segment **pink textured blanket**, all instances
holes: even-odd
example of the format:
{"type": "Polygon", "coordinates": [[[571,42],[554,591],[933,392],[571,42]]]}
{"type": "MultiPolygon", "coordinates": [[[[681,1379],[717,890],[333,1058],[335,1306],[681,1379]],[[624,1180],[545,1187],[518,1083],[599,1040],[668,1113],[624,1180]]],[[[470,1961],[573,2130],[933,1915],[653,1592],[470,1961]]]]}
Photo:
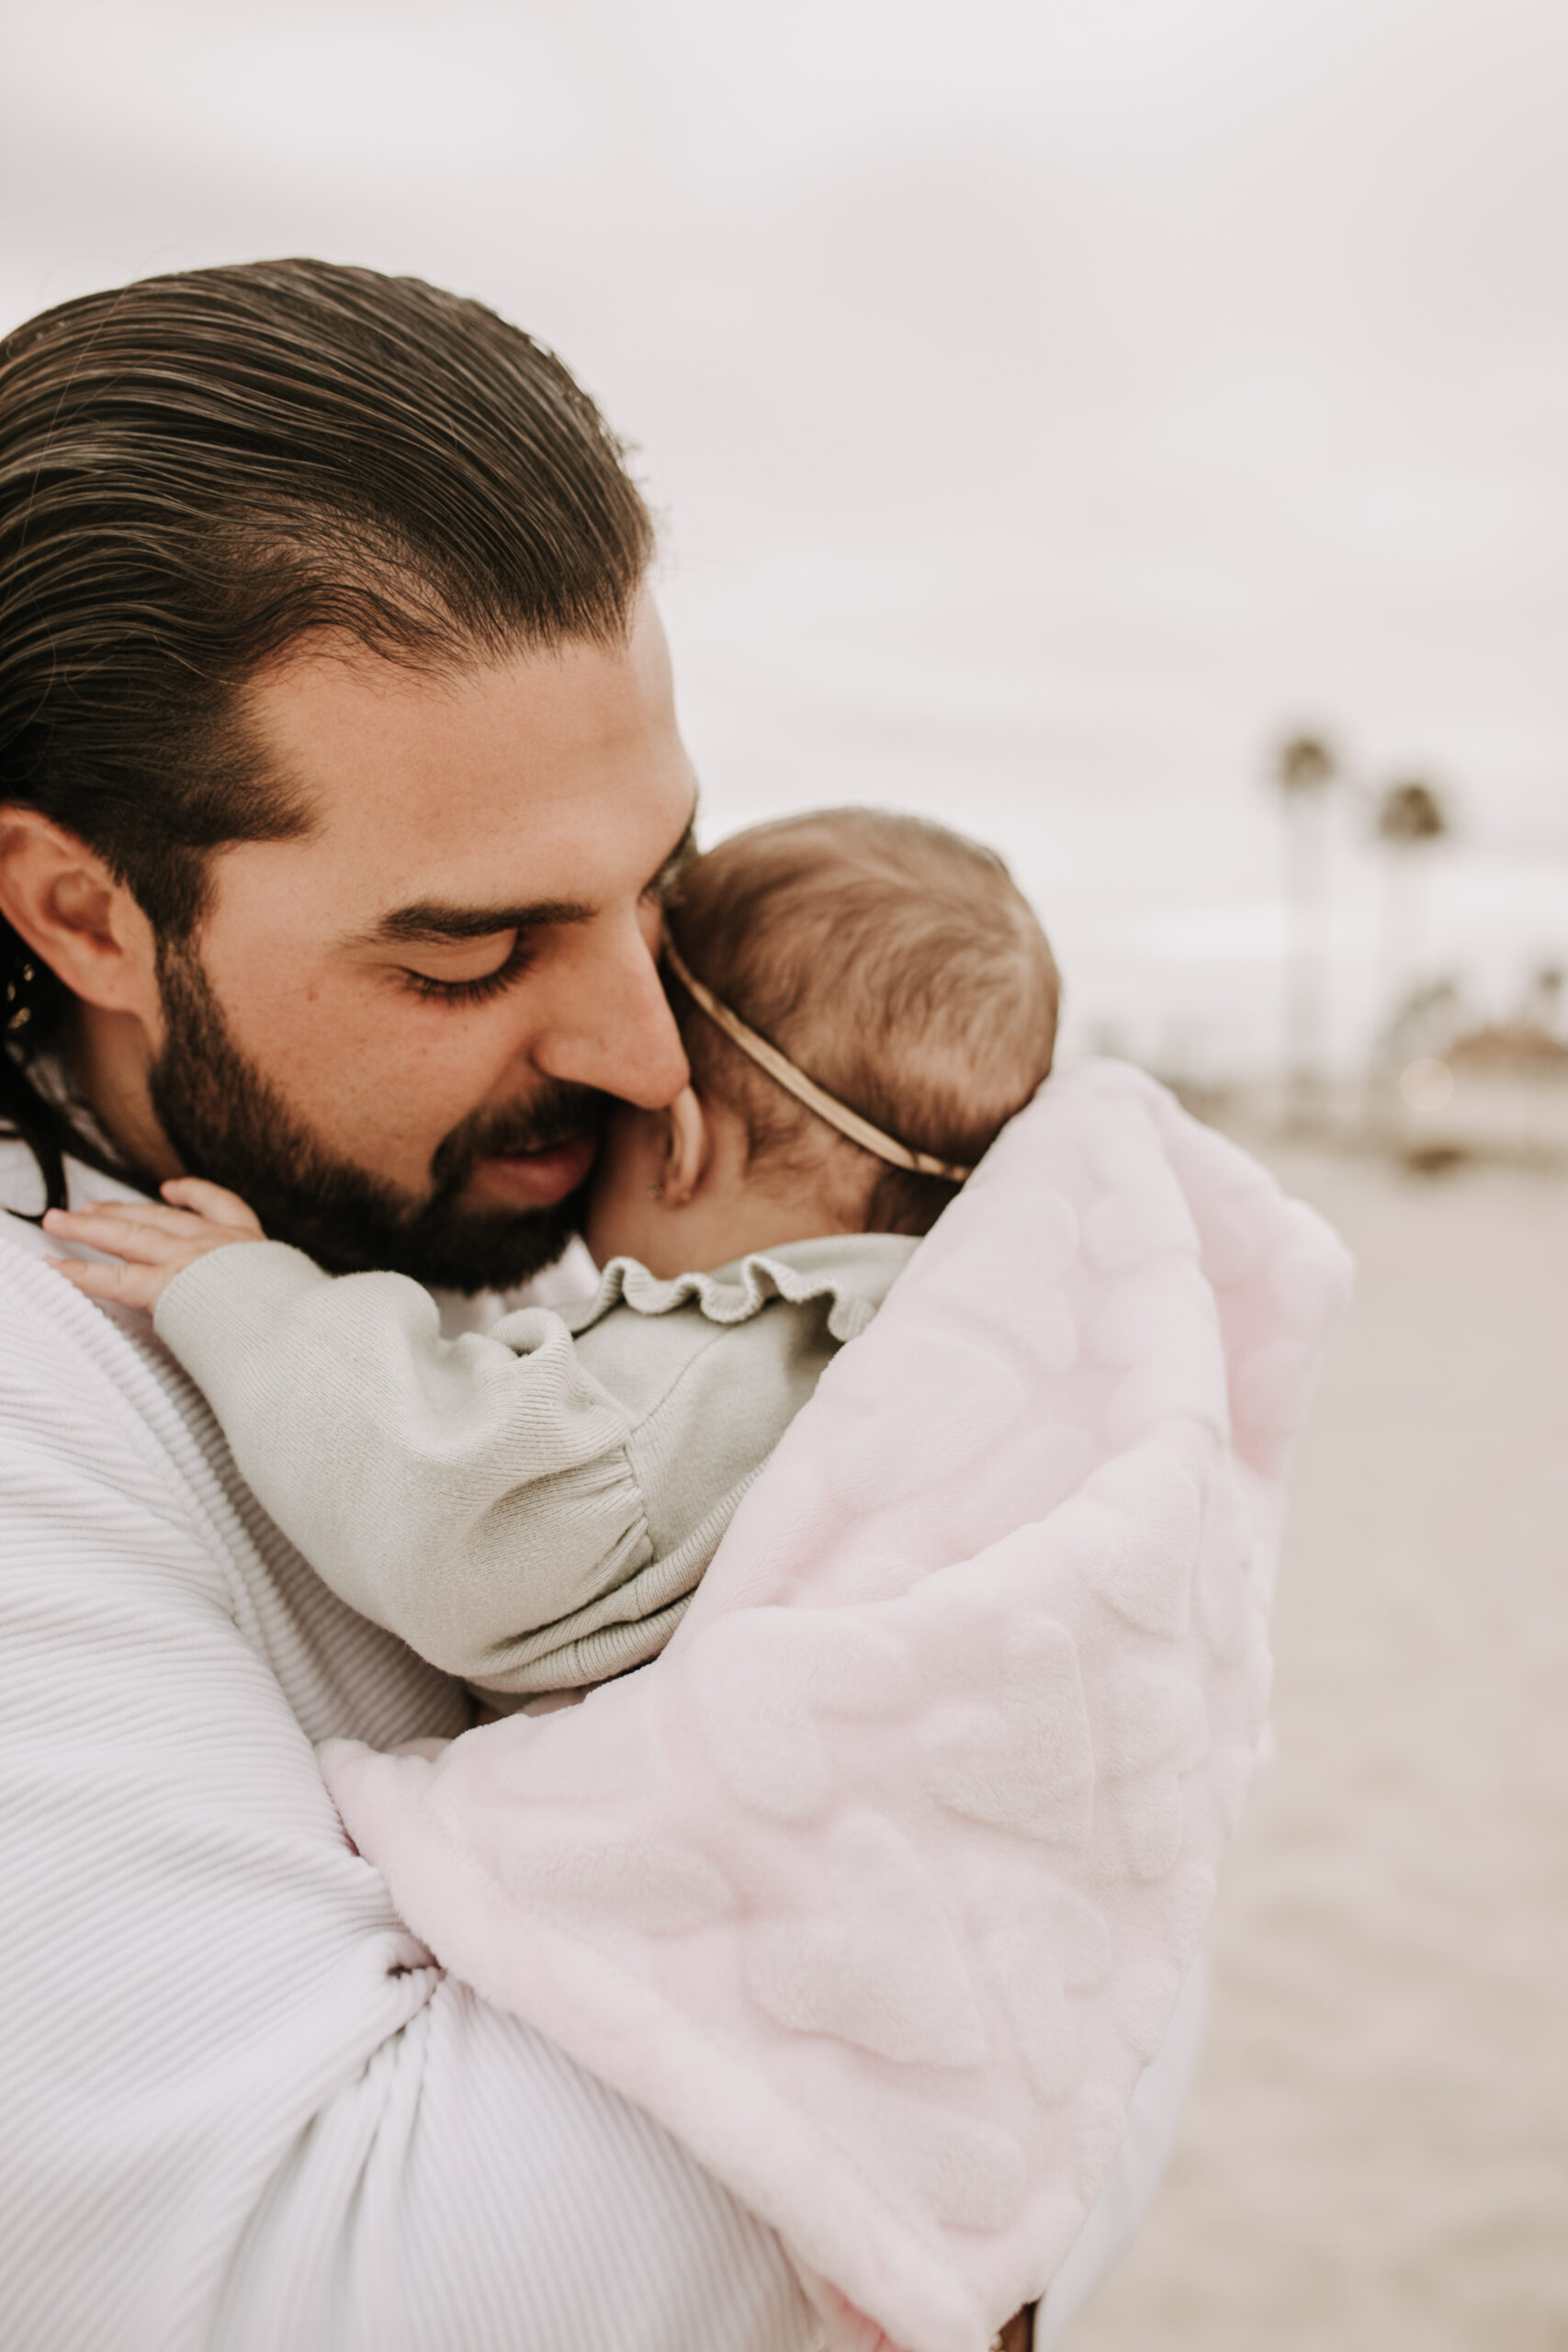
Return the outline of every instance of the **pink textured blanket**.
{"type": "Polygon", "coordinates": [[[976,2352],[1012,2310],[1043,2291],[1114,2161],[1133,2086],[1160,2043],[1209,1916],[1218,1864],[1249,1782],[1269,1696],[1268,1604],[1280,1529],[1282,1466],[1315,1356],[1348,1291],[1348,1258],[1324,1224],[1136,1070],[1091,1061],[1061,1071],[1009,1129],[897,1282],[872,1329],[843,1350],[744,1505],[664,1656],[560,1713],[507,1721],[400,1758],[337,1743],[322,1758],[347,1828],[439,1960],[652,2111],[785,2239],[843,2351],[976,2352]]]}

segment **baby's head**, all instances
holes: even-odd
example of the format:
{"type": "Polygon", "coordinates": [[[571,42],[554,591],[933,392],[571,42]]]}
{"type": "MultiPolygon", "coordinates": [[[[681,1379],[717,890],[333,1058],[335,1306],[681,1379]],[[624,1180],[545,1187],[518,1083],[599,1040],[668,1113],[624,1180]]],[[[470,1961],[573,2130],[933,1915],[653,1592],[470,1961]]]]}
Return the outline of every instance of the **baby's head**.
{"type": "MultiPolygon", "coordinates": [[[[768,824],[733,837],[683,868],[668,907],[667,930],[680,959],[701,986],[827,1095],[909,1152],[970,1169],[1050,1071],[1059,984],[1049,947],[1035,917],[996,854],[931,822],[870,810],[844,808],[768,824]]],[[[692,1087],[664,1113],[625,1108],[613,1114],[591,1193],[586,1238],[598,1262],[631,1255],[662,1276],[715,1267],[751,1251],[834,1232],[926,1233],[957,1189],[954,1181],[892,1163],[842,1134],[767,1074],[668,970],[666,981],[692,1068],[692,1087]]]]}

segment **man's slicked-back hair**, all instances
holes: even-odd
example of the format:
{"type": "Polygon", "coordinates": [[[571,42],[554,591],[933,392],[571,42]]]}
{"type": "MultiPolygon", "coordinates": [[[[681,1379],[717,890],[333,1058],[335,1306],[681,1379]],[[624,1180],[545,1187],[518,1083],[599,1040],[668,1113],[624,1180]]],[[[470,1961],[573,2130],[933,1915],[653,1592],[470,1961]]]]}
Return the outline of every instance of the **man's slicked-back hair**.
{"type": "MultiPolygon", "coordinates": [[[[187,939],[203,909],[208,852],[226,842],[288,837],[308,829],[309,814],[262,764],[239,722],[238,695],[248,678],[302,638],[329,629],[394,659],[436,670],[572,639],[623,640],[652,550],[652,525],[617,441],[558,359],[483,306],[411,279],[310,260],[288,260],[161,277],[61,305],[0,340],[0,799],[36,808],[88,844],[132,890],[165,944],[187,939]]],[[[0,1111],[58,1161],[58,1121],[18,1067],[51,1035],[63,994],[0,922],[0,1111]]]]}

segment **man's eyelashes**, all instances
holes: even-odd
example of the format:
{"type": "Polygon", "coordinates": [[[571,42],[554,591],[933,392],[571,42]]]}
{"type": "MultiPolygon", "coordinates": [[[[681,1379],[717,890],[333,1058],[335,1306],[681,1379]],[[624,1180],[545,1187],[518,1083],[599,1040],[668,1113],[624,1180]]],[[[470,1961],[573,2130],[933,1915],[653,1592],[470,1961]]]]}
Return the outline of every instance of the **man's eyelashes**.
{"type": "Polygon", "coordinates": [[[468,1006],[481,1004],[495,998],[523,977],[533,959],[533,948],[525,934],[519,933],[504,960],[490,973],[457,980],[446,980],[404,967],[403,978],[411,991],[422,1001],[468,1006]]]}

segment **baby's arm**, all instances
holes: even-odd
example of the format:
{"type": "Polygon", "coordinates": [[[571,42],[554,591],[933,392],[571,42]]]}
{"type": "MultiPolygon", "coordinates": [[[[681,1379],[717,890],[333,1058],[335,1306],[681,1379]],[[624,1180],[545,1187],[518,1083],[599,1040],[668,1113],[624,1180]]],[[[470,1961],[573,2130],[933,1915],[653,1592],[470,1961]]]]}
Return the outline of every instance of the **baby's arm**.
{"type": "Polygon", "coordinates": [[[543,1308],[508,1317],[506,1344],[473,1334],[444,1341],[434,1304],[419,1284],[386,1272],[331,1279],[299,1251],[265,1241],[243,1204],[224,1193],[226,1221],[148,1203],[49,1217],[52,1234],[126,1255],[119,1266],[70,1261],[62,1269],[89,1295],[155,1307],[156,1329],[209,1396],[245,1478],[270,1514],[341,1598],[452,1673],[496,1682],[498,1657],[523,1634],[552,1625],[630,1580],[653,1555],[642,1495],[626,1453],[627,1412],[579,1365],[566,1324],[543,1308]]]}

